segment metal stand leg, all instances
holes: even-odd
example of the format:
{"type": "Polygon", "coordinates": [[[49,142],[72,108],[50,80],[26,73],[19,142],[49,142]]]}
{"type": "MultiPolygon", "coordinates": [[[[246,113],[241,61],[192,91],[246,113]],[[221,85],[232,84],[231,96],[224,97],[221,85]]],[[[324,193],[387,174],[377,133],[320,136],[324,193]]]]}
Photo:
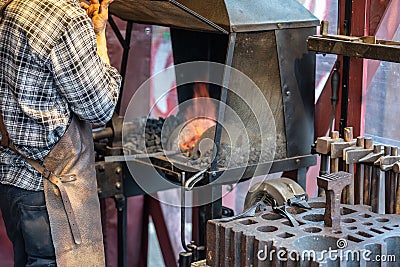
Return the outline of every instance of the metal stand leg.
{"type": "Polygon", "coordinates": [[[125,196],[121,195],[116,195],[115,198],[118,216],[117,218],[118,236],[118,266],[121,267],[126,267],[127,265],[126,257],[127,253],[126,239],[127,223],[127,202],[125,196]]]}

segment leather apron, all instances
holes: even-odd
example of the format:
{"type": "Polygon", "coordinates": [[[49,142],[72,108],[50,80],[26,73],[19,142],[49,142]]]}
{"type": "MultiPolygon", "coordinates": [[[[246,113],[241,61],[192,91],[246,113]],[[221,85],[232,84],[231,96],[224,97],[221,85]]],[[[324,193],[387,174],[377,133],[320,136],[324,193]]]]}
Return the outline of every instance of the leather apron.
{"type": "Polygon", "coordinates": [[[81,266],[90,267],[105,266],[105,260],[99,200],[97,193],[97,183],[96,178],[92,129],[89,123],[79,120],[74,116],[64,135],[45,158],[43,165],[36,161],[20,154],[11,142],[1,114],[0,112],[0,128],[2,136],[1,145],[12,149],[34,167],[43,176],[45,200],[49,217],[51,233],[58,267],[70,267],[81,266]]]}
{"type": "Polygon", "coordinates": [[[51,232],[56,254],[57,266],[62,267],[86,266],[105,266],[105,261],[101,220],[99,198],[98,200],[93,143],[92,129],[90,124],[79,120],[74,116],[64,135],[46,157],[43,166],[62,181],[61,185],[63,189],[53,183],[52,179],[44,179],[44,190],[47,208],[49,217],[51,232]],[[62,190],[68,195],[68,197],[72,211],[67,208],[62,190]],[[76,227],[72,225],[73,223],[77,223],[76,227]],[[74,216],[77,220],[71,220],[74,216]]]}

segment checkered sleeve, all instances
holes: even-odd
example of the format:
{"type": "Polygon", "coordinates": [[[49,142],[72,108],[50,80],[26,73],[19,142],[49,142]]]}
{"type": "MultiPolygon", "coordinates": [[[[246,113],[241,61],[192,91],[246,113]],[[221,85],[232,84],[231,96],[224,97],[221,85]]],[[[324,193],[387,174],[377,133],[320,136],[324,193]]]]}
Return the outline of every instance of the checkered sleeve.
{"type": "Polygon", "coordinates": [[[92,23],[84,12],[71,20],[65,32],[52,50],[50,56],[50,66],[53,70],[56,87],[59,92],[67,101],[71,109],[80,119],[85,120],[98,125],[105,124],[111,117],[118,98],[121,81],[121,77],[115,68],[103,62],[98,55],[96,51],[97,47],[92,23]]]}

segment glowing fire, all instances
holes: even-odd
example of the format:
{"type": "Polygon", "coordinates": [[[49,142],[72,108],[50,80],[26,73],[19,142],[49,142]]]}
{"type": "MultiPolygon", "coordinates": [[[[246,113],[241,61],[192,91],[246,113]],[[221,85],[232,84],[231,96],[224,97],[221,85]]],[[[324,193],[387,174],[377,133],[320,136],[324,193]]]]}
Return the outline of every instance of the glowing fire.
{"type": "Polygon", "coordinates": [[[194,95],[192,101],[193,105],[187,109],[185,114],[185,118],[188,122],[185,126],[180,133],[179,138],[179,146],[181,150],[192,150],[195,146],[197,142],[205,131],[216,124],[216,107],[212,99],[209,95],[207,83],[196,83],[194,86],[194,95]]]}

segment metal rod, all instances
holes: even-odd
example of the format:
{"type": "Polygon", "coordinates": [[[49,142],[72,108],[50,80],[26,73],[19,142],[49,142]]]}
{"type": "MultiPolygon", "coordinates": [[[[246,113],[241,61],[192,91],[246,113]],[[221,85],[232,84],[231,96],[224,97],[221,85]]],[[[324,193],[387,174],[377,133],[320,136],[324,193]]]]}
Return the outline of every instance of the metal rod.
{"type": "MultiPolygon", "coordinates": [[[[354,203],[357,204],[362,204],[363,194],[363,184],[362,180],[364,169],[364,165],[360,163],[356,163],[356,167],[354,181],[354,203]]],[[[364,137],[357,137],[356,147],[364,148],[364,137]]]]}
{"type": "Polygon", "coordinates": [[[137,159],[141,159],[153,157],[164,156],[170,156],[180,154],[186,152],[184,151],[179,150],[177,151],[164,151],[146,154],[123,155],[119,156],[107,156],[104,158],[105,162],[122,162],[129,161],[137,159]]]}
{"type": "Polygon", "coordinates": [[[127,225],[127,201],[124,195],[118,195],[114,197],[116,202],[117,208],[117,220],[118,250],[118,266],[122,267],[126,267],[127,265],[127,241],[126,237],[127,225]]]}
{"type": "Polygon", "coordinates": [[[355,190],[354,194],[355,204],[362,204],[363,202],[363,182],[364,168],[364,164],[358,163],[356,165],[355,188],[355,190]]]}
{"type": "Polygon", "coordinates": [[[230,33],[218,25],[204,17],[182,4],[174,0],[168,0],[168,2],[169,2],[187,13],[195,17],[201,21],[207,24],[213,28],[225,34],[229,34],[230,33]]]}
{"type": "Polygon", "coordinates": [[[349,71],[350,65],[350,58],[346,56],[343,56],[342,80],[342,97],[340,121],[339,126],[340,136],[343,137],[344,133],[344,128],[348,127],[347,126],[348,98],[349,71]]]}
{"type": "Polygon", "coordinates": [[[373,213],[374,212],[378,212],[379,204],[379,196],[380,180],[380,176],[381,172],[378,166],[373,166],[371,181],[371,194],[370,201],[373,213]]]}
{"type": "Polygon", "coordinates": [[[396,191],[397,187],[396,182],[397,178],[395,173],[391,172],[390,173],[390,188],[389,205],[389,212],[390,214],[394,214],[395,213],[396,197],[396,191]]]}
{"type": "MultiPolygon", "coordinates": [[[[372,208],[372,211],[377,213],[379,209],[379,205],[380,183],[381,183],[380,179],[381,175],[381,171],[379,165],[372,163],[372,174],[371,178],[370,199],[370,204],[372,208]]],[[[374,154],[376,154],[382,152],[382,146],[380,145],[375,145],[374,148],[374,154]]]]}
{"type": "Polygon", "coordinates": [[[123,55],[121,63],[120,73],[122,77],[121,85],[120,96],[118,99],[115,109],[115,111],[118,115],[120,112],[120,110],[124,86],[126,78],[127,65],[128,61],[130,47],[131,37],[133,22],[131,21],[127,21],[126,31],[125,36],[123,48],[123,55]]]}
{"type": "MultiPolygon", "coordinates": [[[[393,208],[394,208],[391,203],[392,202],[393,202],[391,198],[391,191],[393,191],[394,191],[394,195],[395,193],[395,188],[392,190],[391,187],[393,172],[391,171],[386,171],[385,174],[385,199],[384,197],[385,205],[385,212],[386,214],[390,214],[393,213],[393,208]]],[[[385,151],[384,154],[386,156],[390,156],[391,154],[391,147],[389,146],[385,146],[384,151],[385,151]]]]}
{"type": "Polygon", "coordinates": [[[185,240],[185,220],[186,222],[185,215],[185,182],[186,178],[185,176],[185,172],[182,172],[181,177],[182,181],[181,194],[181,242],[182,246],[186,252],[190,252],[191,251],[188,247],[185,240]]]}
{"type": "Polygon", "coordinates": [[[187,191],[191,191],[196,184],[203,179],[204,179],[204,173],[209,169],[208,167],[199,172],[194,175],[184,183],[184,189],[187,191]]]}
{"type": "Polygon", "coordinates": [[[397,182],[396,190],[395,207],[395,214],[400,214],[400,184],[399,177],[398,173],[395,173],[395,178],[397,182]]]}
{"type": "MultiPolygon", "coordinates": [[[[390,186],[389,205],[389,212],[390,214],[394,214],[396,211],[396,196],[397,182],[398,174],[397,174],[392,171],[391,170],[390,181],[390,186]]],[[[391,156],[398,156],[398,147],[393,147],[395,146],[391,147],[391,156]]]]}
{"type": "Polygon", "coordinates": [[[108,21],[113,31],[121,45],[124,49],[126,47],[126,43],[121,33],[112,16],[110,15],[108,19],[108,21]]]}
{"type": "Polygon", "coordinates": [[[400,214],[400,183],[399,178],[400,166],[400,162],[396,162],[393,166],[393,170],[395,174],[395,178],[397,183],[396,187],[396,191],[395,206],[394,210],[396,214],[400,214]]]}
{"type": "Polygon", "coordinates": [[[331,100],[332,111],[331,118],[331,122],[329,134],[330,136],[334,128],[334,121],[336,113],[336,107],[338,100],[338,94],[340,82],[340,75],[338,70],[339,66],[338,60],[337,62],[336,60],[335,66],[332,72],[331,81],[331,87],[332,91],[331,100]]]}
{"type": "MultiPolygon", "coordinates": [[[[370,185],[372,169],[372,165],[370,164],[365,164],[364,167],[364,172],[363,199],[363,204],[366,205],[370,205],[370,185]]],[[[371,149],[373,146],[373,142],[372,138],[368,138],[370,137],[364,139],[364,148],[367,149],[371,149]]]]}
{"type": "Polygon", "coordinates": [[[221,91],[220,102],[223,103],[219,105],[218,114],[218,120],[216,124],[215,133],[214,137],[215,147],[213,150],[213,160],[211,164],[211,171],[217,170],[218,166],[218,152],[220,148],[220,143],[222,132],[223,125],[221,124],[224,122],[226,105],[225,104],[227,100],[228,91],[228,87],[230,79],[231,73],[231,67],[233,59],[233,55],[235,47],[236,39],[236,33],[231,33],[229,37],[229,42],[224,71],[223,80],[221,91]]]}
{"type": "Polygon", "coordinates": [[[370,185],[372,169],[372,165],[368,164],[366,166],[365,164],[364,175],[364,179],[363,198],[363,204],[366,205],[370,205],[370,185]]]}

